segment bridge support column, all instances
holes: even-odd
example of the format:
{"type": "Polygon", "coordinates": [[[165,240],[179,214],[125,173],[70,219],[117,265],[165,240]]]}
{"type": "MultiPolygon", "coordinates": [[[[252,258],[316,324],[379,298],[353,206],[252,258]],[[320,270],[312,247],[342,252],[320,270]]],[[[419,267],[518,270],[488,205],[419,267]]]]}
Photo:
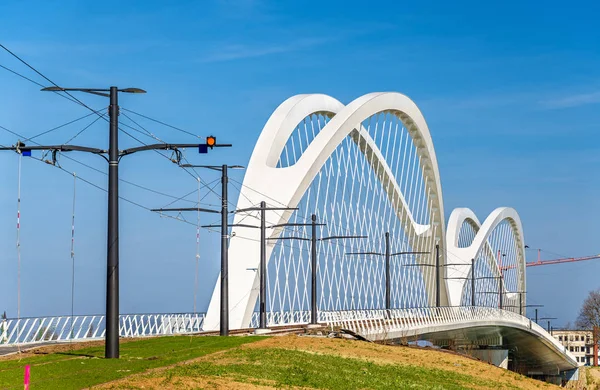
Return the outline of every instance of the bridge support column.
{"type": "Polygon", "coordinates": [[[474,349],[466,352],[468,354],[479,359],[487,362],[501,368],[508,369],[508,349],[474,349]]]}

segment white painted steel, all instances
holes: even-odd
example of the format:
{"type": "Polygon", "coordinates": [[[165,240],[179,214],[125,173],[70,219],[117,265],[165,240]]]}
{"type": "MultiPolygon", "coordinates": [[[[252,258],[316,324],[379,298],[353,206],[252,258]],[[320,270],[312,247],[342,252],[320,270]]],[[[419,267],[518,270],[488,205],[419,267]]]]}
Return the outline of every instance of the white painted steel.
{"type": "MultiPolygon", "coordinates": [[[[105,315],[89,315],[87,316],[66,316],[11,319],[0,322],[0,346],[11,345],[39,344],[40,343],[91,340],[104,338],[105,330],[105,315]]],[[[182,334],[202,332],[205,313],[184,313],[182,314],[131,314],[120,316],[120,337],[137,337],[182,334]]]]}
{"type": "Polygon", "coordinates": [[[511,311],[488,307],[447,307],[433,308],[422,308],[398,309],[390,310],[387,314],[385,310],[371,310],[340,312],[329,312],[323,313],[326,323],[331,329],[340,328],[350,330],[372,340],[383,340],[393,338],[407,337],[444,330],[450,325],[463,328],[481,326],[509,327],[522,329],[542,339],[560,353],[569,364],[577,368],[577,363],[574,356],[560,343],[542,327],[529,319],[511,311]]]}
{"type": "MultiPolygon", "coordinates": [[[[526,291],[525,262],[525,247],[522,226],[519,215],[513,208],[501,207],[494,210],[481,225],[476,216],[469,208],[458,208],[453,211],[448,222],[446,237],[449,263],[458,264],[448,267],[448,278],[447,282],[450,306],[458,306],[467,304],[463,298],[466,291],[470,291],[469,280],[460,278],[471,277],[471,258],[488,262],[489,277],[497,277],[502,276],[506,279],[505,273],[514,272],[516,280],[510,291],[504,283],[505,304],[514,306],[512,311],[518,311],[518,306],[525,307],[526,295],[518,293],[526,291]],[[511,234],[505,234],[500,238],[514,258],[511,270],[501,272],[501,264],[497,262],[496,248],[498,244],[494,245],[490,242],[490,238],[494,231],[504,223],[511,229],[505,229],[511,234]],[[461,233],[464,233],[465,229],[472,229],[470,236],[471,242],[461,242],[461,233]]],[[[495,283],[480,283],[488,289],[495,287],[495,283]]]]}
{"type": "MultiPolygon", "coordinates": [[[[358,98],[346,106],[326,95],[301,95],[290,98],[277,108],[263,129],[248,165],[237,207],[241,209],[255,206],[264,199],[272,206],[296,207],[315,178],[339,145],[348,137],[352,139],[368,162],[394,208],[408,239],[407,245],[416,250],[433,250],[434,243],[439,243],[443,262],[445,251],[444,223],[441,187],[436,157],[428,127],[419,109],[410,99],[400,93],[373,93],[358,98]],[[416,221],[398,184],[375,141],[364,128],[362,122],[381,113],[398,118],[409,135],[411,143],[415,148],[414,158],[417,163],[418,175],[423,175],[425,182],[428,223],[424,225],[416,221]],[[323,115],[330,119],[292,164],[287,167],[277,163],[290,137],[299,124],[312,115],[323,115]]],[[[255,271],[259,261],[259,233],[257,229],[233,227],[229,250],[229,276],[230,328],[244,328],[250,324],[258,293],[258,276],[255,271]]],[[[207,329],[217,329],[219,324],[220,286],[218,278],[205,320],[207,329]]],[[[433,280],[433,269],[425,266],[421,271],[428,302],[433,305],[435,284],[433,280]]],[[[287,223],[293,212],[267,212],[267,220],[271,224],[287,223]]],[[[447,303],[445,284],[442,283],[441,295],[442,303],[447,303]]],[[[275,243],[271,241],[267,247],[267,258],[270,259],[275,243]]],[[[237,214],[233,224],[241,222],[250,216],[237,214]]],[[[269,232],[271,238],[278,238],[282,229],[275,229],[269,232]]],[[[422,262],[432,265],[434,259],[432,254],[422,262]]],[[[282,305],[278,310],[286,311],[282,305]]],[[[249,217],[256,218],[256,212],[249,217]]]]}

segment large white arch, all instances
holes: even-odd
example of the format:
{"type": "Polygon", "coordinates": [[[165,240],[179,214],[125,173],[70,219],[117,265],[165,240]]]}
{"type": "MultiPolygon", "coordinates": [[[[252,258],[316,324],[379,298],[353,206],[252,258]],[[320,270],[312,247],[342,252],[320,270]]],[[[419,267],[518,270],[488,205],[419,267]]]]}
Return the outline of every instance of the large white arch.
{"type": "MultiPolygon", "coordinates": [[[[349,135],[365,154],[381,168],[377,170],[380,181],[385,184],[389,182],[394,185],[388,187],[388,195],[396,207],[402,208],[402,223],[405,228],[417,235],[435,234],[434,240],[440,245],[440,253],[445,254],[445,228],[441,186],[436,156],[427,124],[416,104],[403,94],[390,92],[366,94],[344,107],[339,101],[325,95],[300,95],[292,97],[280,105],[269,119],[260,136],[249,162],[237,208],[241,209],[253,206],[264,200],[273,205],[296,206],[320,169],[340,143],[349,135]],[[434,200],[431,215],[432,226],[418,224],[414,221],[394,178],[373,141],[367,133],[356,129],[357,124],[379,112],[392,112],[400,118],[409,133],[419,154],[424,176],[430,186],[429,198],[434,200]],[[277,169],[276,163],[288,139],[298,124],[308,116],[317,112],[332,117],[330,121],[315,137],[294,165],[277,169]]],[[[259,261],[259,232],[255,229],[234,226],[229,248],[229,284],[230,328],[241,328],[249,325],[258,293],[258,278],[255,271],[259,261]]],[[[219,323],[220,285],[217,281],[206,317],[205,329],[217,329],[219,323]]],[[[267,220],[273,223],[286,223],[292,212],[277,213],[267,211],[267,220]]],[[[442,304],[447,303],[447,295],[444,287],[441,292],[442,304]]],[[[274,245],[273,240],[267,246],[267,258],[269,258],[274,245]]],[[[425,278],[431,279],[433,274],[428,267],[424,272],[425,278]]],[[[245,216],[236,214],[234,224],[239,223],[245,216]]],[[[433,291],[427,291],[431,303],[434,295],[433,291]]],[[[273,230],[270,237],[276,237],[280,231],[273,230]]],[[[425,284],[433,287],[434,282],[425,284]]]]}
{"type": "MultiPolygon", "coordinates": [[[[507,207],[499,207],[492,212],[481,225],[474,213],[469,208],[458,208],[453,210],[449,219],[446,240],[450,259],[449,263],[456,264],[448,267],[448,273],[447,286],[450,304],[457,307],[461,304],[466,280],[460,278],[471,273],[471,259],[476,259],[482,250],[490,250],[488,239],[496,227],[505,220],[509,222],[513,231],[517,247],[517,287],[520,292],[526,291],[525,262],[525,247],[521,220],[515,209],[507,207]],[[469,223],[478,227],[473,241],[469,246],[462,248],[458,246],[460,232],[465,222],[469,223]]],[[[498,263],[494,262],[494,272],[498,276],[502,274],[498,263]]],[[[509,299],[519,298],[514,294],[505,290],[509,299]]],[[[521,297],[523,306],[525,305],[525,297],[522,293],[521,297]]]]}

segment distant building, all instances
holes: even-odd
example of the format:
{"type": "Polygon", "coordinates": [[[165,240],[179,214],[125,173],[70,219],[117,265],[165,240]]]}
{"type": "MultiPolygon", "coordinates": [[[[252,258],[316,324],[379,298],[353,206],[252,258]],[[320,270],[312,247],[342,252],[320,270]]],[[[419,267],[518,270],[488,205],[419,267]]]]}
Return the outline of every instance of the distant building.
{"type": "Polygon", "coordinates": [[[562,345],[566,347],[568,351],[572,353],[575,357],[580,366],[588,365],[587,366],[593,365],[593,345],[592,330],[561,330],[553,329],[552,334],[562,345]]]}

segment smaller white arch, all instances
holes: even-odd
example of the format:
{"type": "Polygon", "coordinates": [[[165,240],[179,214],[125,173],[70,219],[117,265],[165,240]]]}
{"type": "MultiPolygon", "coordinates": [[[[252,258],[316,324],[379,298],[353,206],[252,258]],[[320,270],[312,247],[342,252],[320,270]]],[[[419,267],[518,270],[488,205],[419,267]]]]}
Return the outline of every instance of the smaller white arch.
{"type": "MultiPolygon", "coordinates": [[[[456,279],[471,274],[471,260],[477,258],[481,250],[488,249],[488,239],[496,227],[505,220],[509,222],[514,233],[517,247],[517,283],[519,292],[526,292],[525,263],[525,247],[521,220],[515,209],[507,207],[499,207],[490,214],[479,228],[470,246],[463,248],[458,248],[458,240],[461,228],[464,222],[469,220],[478,223],[477,217],[469,208],[458,208],[453,211],[449,219],[447,234],[448,257],[448,264],[455,264],[448,267],[448,278],[446,282],[451,306],[459,306],[462,301],[466,279],[456,279]]],[[[501,274],[499,266],[496,262],[494,271],[497,275],[501,274]]],[[[514,293],[507,293],[507,298],[512,299],[518,298],[514,293]]],[[[521,293],[522,304],[525,305],[525,296],[521,293]]]]}

